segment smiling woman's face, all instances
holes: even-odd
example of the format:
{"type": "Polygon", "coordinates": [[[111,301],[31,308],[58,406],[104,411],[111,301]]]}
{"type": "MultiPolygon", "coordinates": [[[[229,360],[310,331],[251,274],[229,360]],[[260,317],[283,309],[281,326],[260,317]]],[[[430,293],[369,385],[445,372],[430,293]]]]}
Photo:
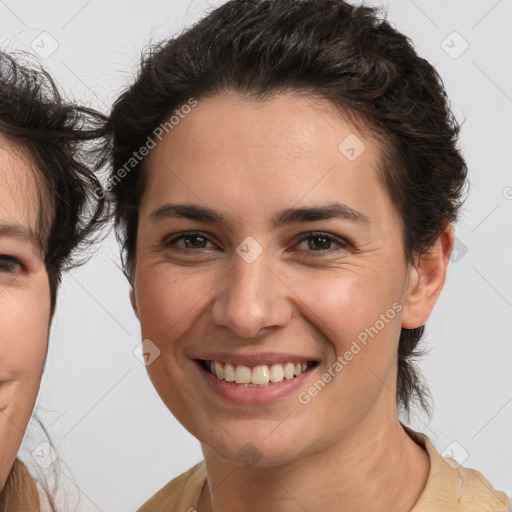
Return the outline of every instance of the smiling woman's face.
{"type": "Polygon", "coordinates": [[[0,325],[0,458],[0,490],[3,488],[18,450],[33,409],[38,391],[46,355],[50,317],[50,294],[48,278],[41,251],[34,235],[38,219],[36,183],[28,160],[11,141],[0,135],[0,325]]]}
{"type": "Polygon", "coordinates": [[[315,452],[379,424],[386,415],[396,415],[396,354],[401,325],[411,328],[420,326],[434,304],[426,304],[420,313],[409,304],[410,292],[418,283],[416,272],[410,271],[404,257],[401,220],[377,176],[379,153],[367,130],[360,131],[334,113],[331,104],[294,95],[279,95],[267,102],[249,102],[232,94],[201,100],[196,107],[156,145],[150,156],[147,187],[140,203],[133,299],[149,354],[148,371],[157,392],[178,420],[210,450],[233,462],[248,450],[257,453],[262,465],[280,464],[315,452]],[[245,386],[219,379],[204,368],[214,359],[230,381],[232,370],[240,382],[249,377],[281,381],[263,386],[245,386]],[[322,208],[335,204],[342,205],[336,217],[293,214],[291,209],[322,208]],[[315,361],[313,367],[294,377],[295,363],[315,361]],[[317,384],[325,373],[330,382],[324,386],[317,384]],[[197,208],[215,210],[199,217],[197,208]],[[195,205],[177,210],[174,205],[195,205]]]}

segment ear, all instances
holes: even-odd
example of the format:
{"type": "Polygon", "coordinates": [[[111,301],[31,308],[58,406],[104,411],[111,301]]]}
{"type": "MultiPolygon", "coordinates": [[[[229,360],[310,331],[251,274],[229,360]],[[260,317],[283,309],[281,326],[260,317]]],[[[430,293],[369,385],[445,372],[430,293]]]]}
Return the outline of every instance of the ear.
{"type": "Polygon", "coordinates": [[[135,288],[131,287],[129,295],[130,300],[134,313],[137,318],[139,318],[138,312],[136,299],[134,289],[135,288]]]}
{"type": "Polygon", "coordinates": [[[417,328],[425,324],[429,317],[441,292],[445,282],[447,269],[454,243],[454,232],[452,224],[448,224],[444,231],[439,237],[434,245],[428,253],[420,257],[419,261],[410,271],[406,295],[403,302],[404,308],[402,319],[402,327],[409,329],[417,328]]]}

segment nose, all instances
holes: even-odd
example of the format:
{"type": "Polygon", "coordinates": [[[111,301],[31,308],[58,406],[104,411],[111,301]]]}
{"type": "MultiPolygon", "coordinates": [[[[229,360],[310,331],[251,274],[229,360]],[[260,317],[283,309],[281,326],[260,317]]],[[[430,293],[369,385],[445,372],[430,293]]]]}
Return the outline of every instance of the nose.
{"type": "Polygon", "coordinates": [[[289,322],[292,315],[292,303],[289,299],[292,292],[279,276],[276,271],[271,268],[267,259],[263,253],[254,261],[249,263],[234,253],[232,267],[220,284],[221,288],[213,306],[212,314],[214,323],[218,326],[224,326],[228,328],[238,337],[249,339],[257,337],[267,332],[284,326],[289,322]]]}

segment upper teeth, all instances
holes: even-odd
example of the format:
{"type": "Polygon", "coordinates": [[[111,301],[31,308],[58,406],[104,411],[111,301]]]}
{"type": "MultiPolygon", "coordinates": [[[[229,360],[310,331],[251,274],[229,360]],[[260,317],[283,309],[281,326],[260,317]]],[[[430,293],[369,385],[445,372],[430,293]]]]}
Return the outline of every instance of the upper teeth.
{"type": "Polygon", "coordinates": [[[213,375],[228,382],[234,382],[238,384],[248,384],[265,385],[270,382],[275,383],[281,382],[284,379],[290,380],[306,371],[308,364],[307,362],[295,363],[291,362],[283,364],[274,364],[269,367],[268,365],[260,365],[252,368],[242,365],[233,365],[229,363],[224,364],[216,361],[206,361],[206,365],[210,370],[213,375]]]}

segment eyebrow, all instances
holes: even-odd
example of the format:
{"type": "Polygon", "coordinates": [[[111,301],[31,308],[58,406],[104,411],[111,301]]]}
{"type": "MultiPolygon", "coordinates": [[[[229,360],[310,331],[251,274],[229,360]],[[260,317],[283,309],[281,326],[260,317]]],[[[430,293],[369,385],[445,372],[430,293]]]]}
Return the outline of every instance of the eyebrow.
{"type": "Polygon", "coordinates": [[[40,245],[40,240],[38,236],[31,230],[25,228],[19,225],[13,224],[0,224],[0,237],[12,237],[28,241],[39,247],[40,245]]]}
{"type": "MultiPolygon", "coordinates": [[[[312,222],[321,220],[336,219],[348,220],[363,224],[371,224],[369,218],[362,213],[346,205],[337,202],[323,206],[316,206],[297,208],[290,208],[280,211],[272,219],[273,227],[279,227],[296,223],[301,223],[312,222]]],[[[151,212],[149,216],[150,220],[155,221],[167,218],[186,218],[192,220],[204,222],[224,223],[228,224],[229,222],[226,217],[219,212],[210,208],[199,205],[191,204],[172,204],[168,203],[163,205],[151,212]]]]}

